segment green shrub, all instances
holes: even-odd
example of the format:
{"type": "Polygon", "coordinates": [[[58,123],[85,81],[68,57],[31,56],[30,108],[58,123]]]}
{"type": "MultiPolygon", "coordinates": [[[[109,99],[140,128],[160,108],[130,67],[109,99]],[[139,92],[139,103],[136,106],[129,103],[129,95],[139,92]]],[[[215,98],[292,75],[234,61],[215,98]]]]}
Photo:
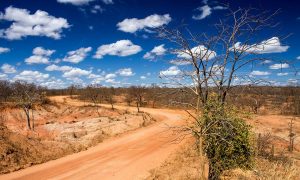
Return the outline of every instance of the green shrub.
{"type": "Polygon", "coordinates": [[[215,98],[213,96],[208,102],[204,109],[201,122],[202,122],[202,128],[204,139],[204,150],[209,161],[209,179],[219,179],[219,178],[223,171],[236,168],[248,169],[252,167],[253,159],[254,152],[252,146],[250,126],[246,124],[242,118],[238,116],[237,111],[233,108],[221,103],[215,98]]]}

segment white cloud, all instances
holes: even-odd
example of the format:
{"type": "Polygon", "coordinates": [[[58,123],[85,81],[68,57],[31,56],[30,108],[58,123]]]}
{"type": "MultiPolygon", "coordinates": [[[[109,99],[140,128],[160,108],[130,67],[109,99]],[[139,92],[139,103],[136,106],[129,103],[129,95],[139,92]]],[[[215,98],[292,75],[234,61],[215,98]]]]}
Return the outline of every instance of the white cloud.
{"type": "Polygon", "coordinates": [[[223,10],[227,9],[227,7],[221,6],[216,6],[212,8],[215,10],[223,10]]]}
{"type": "Polygon", "coordinates": [[[59,66],[52,64],[54,65],[50,65],[45,68],[46,71],[63,71],[61,72],[69,71],[73,69],[73,67],[69,66],[59,66]]]}
{"type": "Polygon", "coordinates": [[[201,7],[197,7],[199,8],[195,9],[201,12],[199,15],[194,15],[191,17],[195,20],[200,20],[204,19],[210,15],[212,14],[212,10],[223,10],[227,9],[227,7],[219,6],[212,7],[212,9],[208,4],[207,6],[207,2],[204,2],[205,5],[201,7]]]}
{"type": "Polygon", "coordinates": [[[271,69],[282,69],[289,68],[289,64],[285,63],[281,63],[277,64],[274,64],[268,67],[271,69]]]}
{"type": "Polygon", "coordinates": [[[45,82],[40,83],[41,86],[46,87],[50,89],[60,89],[67,88],[67,83],[60,79],[57,79],[54,78],[50,79],[45,82]]]}
{"type": "Polygon", "coordinates": [[[278,53],[285,52],[288,50],[289,46],[283,46],[280,41],[278,37],[273,37],[271,38],[263,41],[257,44],[249,45],[242,45],[241,42],[237,42],[231,49],[233,52],[234,48],[236,51],[245,51],[249,53],[259,54],[274,53],[278,53]]]}
{"type": "Polygon", "coordinates": [[[44,36],[56,39],[61,39],[61,33],[64,28],[69,28],[70,26],[65,18],[57,18],[48,14],[46,11],[37,10],[34,14],[30,14],[29,10],[23,9],[15,8],[11,6],[5,9],[5,13],[0,13],[0,20],[12,21],[13,22],[9,28],[0,30],[0,37],[5,38],[11,40],[16,40],[21,39],[28,36],[44,36]]]}
{"type": "Polygon", "coordinates": [[[269,64],[273,62],[270,60],[265,60],[261,63],[264,64],[269,64]]]}
{"type": "Polygon", "coordinates": [[[290,73],[277,73],[277,76],[286,76],[290,73]]]}
{"type": "Polygon", "coordinates": [[[300,56],[298,56],[297,59],[300,60],[300,56]]]}
{"type": "Polygon", "coordinates": [[[73,78],[77,78],[83,76],[88,76],[90,75],[92,71],[89,71],[78,68],[73,67],[72,69],[64,72],[63,77],[72,79],[73,78]]]}
{"type": "Polygon", "coordinates": [[[40,82],[38,83],[43,82],[49,78],[49,74],[45,74],[38,71],[24,70],[26,71],[23,71],[19,74],[14,77],[13,80],[20,80],[30,82],[34,82],[34,83],[38,82],[40,82]]]}
{"type": "Polygon", "coordinates": [[[265,71],[253,71],[249,74],[255,76],[263,76],[270,75],[270,73],[265,71]]]}
{"type": "Polygon", "coordinates": [[[103,45],[99,47],[98,48],[96,53],[93,57],[97,59],[99,59],[103,58],[103,56],[107,55],[126,56],[132,55],[137,53],[141,51],[143,49],[139,46],[134,44],[129,40],[120,40],[116,42],[115,43],[103,45]]]}
{"type": "Polygon", "coordinates": [[[166,70],[160,71],[160,76],[175,76],[181,74],[181,73],[180,69],[176,66],[172,66],[170,67],[166,70]]]}
{"type": "Polygon", "coordinates": [[[165,54],[166,50],[164,47],[164,44],[158,46],[156,46],[149,52],[148,52],[142,57],[145,59],[149,59],[153,60],[156,56],[161,56],[165,54]]]}
{"type": "Polygon", "coordinates": [[[38,47],[34,48],[32,53],[34,54],[28,58],[25,59],[25,62],[28,64],[48,64],[49,62],[49,57],[56,51],[54,50],[45,49],[42,47],[38,47]]]}
{"type": "Polygon", "coordinates": [[[122,69],[119,69],[116,73],[120,75],[121,76],[133,76],[136,74],[134,73],[133,73],[131,68],[126,68],[122,69]]]}
{"type": "Polygon", "coordinates": [[[81,5],[85,5],[90,4],[88,3],[96,0],[57,0],[57,2],[62,3],[69,3],[73,5],[80,6],[81,5]]]}
{"type": "Polygon", "coordinates": [[[205,60],[209,60],[216,57],[217,55],[215,51],[212,51],[208,49],[204,46],[203,45],[199,45],[199,46],[194,47],[191,49],[192,53],[191,55],[190,52],[186,51],[185,53],[181,52],[178,53],[177,57],[182,58],[184,58],[186,60],[190,60],[192,57],[192,55],[196,57],[197,58],[205,60]]]}
{"type": "Polygon", "coordinates": [[[86,47],[88,48],[80,48],[76,50],[72,51],[70,51],[68,52],[66,57],[63,60],[63,61],[68,62],[74,63],[78,63],[84,60],[88,54],[92,49],[91,47],[86,47]]]}
{"type": "Polygon", "coordinates": [[[296,79],[288,79],[287,82],[289,85],[297,85],[298,84],[298,80],[296,79]]]}
{"type": "Polygon", "coordinates": [[[146,79],[146,76],[140,76],[140,79],[146,79]]]}
{"type": "MultiPolygon", "coordinates": [[[[9,48],[1,47],[0,48],[0,54],[9,52],[11,50],[9,48]]],[[[0,34],[1,34],[1,33],[0,32],[0,34]]]]}
{"type": "Polygon", "coordinates": [[[16,73],[17,72],[14,66],[10,65],[6,63],[2,65],[1,68],[1,69],[4,73],[9,74],[16,73]]]}
{"type": "Polygon", "coordinates": [[[171,60],[170,63],[178,66],[186,65],[190,65],[192,62],[189,60],[171,60]]]}
{"type": "Polygon", "coordinates": [[[8,78],[7,74],[4,74],[0,73],[0,80],[7,80],[7,76],[8,78]]]}
{"type": "Polygon", "coordinates": [[[101,13],[105,10],[99,5],[96,5],[94,6],[93,7],[91,10],[92,13],[97,14],[98,12],[101,13]]]}
{"type": "Polygon", "coordinates": [[[205,18],[211,14],[212,12],[211,6],[210,8],[208,5],[203,5],[205,6],[199,7],[196,9],[202,12],[201,13],[200,15],[195,15],[191,17],[196,20],[201,20],[205,18]]]}
{"type": "Polygon", "coordinates": [[[51,56],[55,51],[56,50],[51,50],[45,49],[42,47],[37,47],[33,49],[33,53],[34,55],[43,56],[51,56]]]}
{"type": "Polygon", "coordinates": [[[147,28],[156,28],[164,25],[169,23],[171,20],[171,18],[169,14],[161,15],[154,14],[142,19],[133,18],[131,19],[125,19],[117,24],[118,30],[131,33],[135,33],[136,31],[143,30],[147,30],[147,28]]]}
{"type": "Polygon", "coordinates": [[[49,62],[49,58],[47,57],[34,55],[30,57],[25,59],[25,62],[28,64],[48,64],[49,62]]]}
{"type": "Polygon", "coordinates": [[[113,0],[103,0],[101,1],[105,4],[114,4],[113,0]]]}
{"type": "Polygon", "coordinates": [[[116,74],[110,73],[111,74],[107,74],[105,77],[105,79],[112,79],[116,77],[116,74]]]}

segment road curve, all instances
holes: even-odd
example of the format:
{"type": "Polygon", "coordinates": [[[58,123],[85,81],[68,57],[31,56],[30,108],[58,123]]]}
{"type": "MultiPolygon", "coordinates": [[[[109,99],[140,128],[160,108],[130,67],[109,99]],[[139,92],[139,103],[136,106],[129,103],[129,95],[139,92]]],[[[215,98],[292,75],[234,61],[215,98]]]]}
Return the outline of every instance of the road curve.
{"type": "MultiPolygon", "coordinates": [[[[24,180],[28,179],[32,180],[39,179],[81,179],[99,179],[103,180],[108,179],[120,179],[124,180],[129,179],[142,179],[147,176],[149,170],[158,166],[179,146],[179,143],[175,143],[171,141],[174,137],[173,131],[167,127],[182,124],[183,113],[169,110],[144,108],[142,110],[149,113],[166,117],[166,119],[162,121],[141,129],[113,138],[109,139],[90,149],[55,160],[47,162],[43,164],[37,165],[18,171],[8,174],[0,176],[0,179],[20,179],[24,180]]],[[[116,107],[120,109],[125,107],[116,107]]]]}

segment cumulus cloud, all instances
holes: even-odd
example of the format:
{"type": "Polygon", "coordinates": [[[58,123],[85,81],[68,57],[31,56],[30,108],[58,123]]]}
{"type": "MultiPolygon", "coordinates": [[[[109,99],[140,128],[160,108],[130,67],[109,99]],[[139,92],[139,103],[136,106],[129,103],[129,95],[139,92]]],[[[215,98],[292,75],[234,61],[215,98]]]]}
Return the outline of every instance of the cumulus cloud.
{"type": "Polygon", "coordinates": [[[173,76],[180,75],[182,73],[178,67],[176,66],[172,66],[170,67],[166,70],[160,71],[160,76],[173,76]]]}
{"type": "Polygon", "coordinates": [[[156,46],[149,52],[146,53],[143,57],[144,59],[148,59],[152,60],[157,56],[161,56],[165,54],[166,50],[164,47],[164,44],[158,46],[156,46]]]}
{"type": "Polygon", "coordinates": [[[68,52],[66,57],[63,60],[63,61],[68,62],[74,63],[78,63],[84,60],[88,54],[92,49],[91,47],[86,47],[88,48],[80,48],[76,50],[72,51],[70,51],[68,52]]]}
{"type": "Polygon", "coordinates": [[[177,66],[190,65],[192,62],[190,60],[186,60],[182,59],[184,60],[180,60],[174,59],[176,60],[171,60],[170,63],[176,65],[177,66]]]}
{"type": "Polygon", "coordinates": [[[300,60],[300,56],[298,56],[297,59],[300,60]]]}
{"type": "Polygon", "coordinates": [[[140,79],[146,79],[146,76],[140,76],[140,79]]]}
{"type": "MultiPolygon", "coordinates": [[[[0,48],[0,54],[9,52],[11,50],[9,48],[1,47],[0,48]]],[[[0,32],[0,34],[1,34],[1,33],[0,32]]]]}
{"type": "Polygon", "coordinates": [[[268,67],[271,69],[282,69],[289,68],[289,64],[285,63],[281,63],[277,64],[274,64],[268,67]]]}
{"type": "Polygon", "coordinates": [[[0,73],[0,80],[6,80],[8,76],[6,75],[8,74],[4,74],[0,73]]]}
{"type": "Polygon", "coordinates": [[[204,1],[203,3],[206,5],[197,8],[196,10],[201,12],[199,13],[201,14],[195,15],[194,15],[191,17],[195,20],[200,20],[204,19],[210,15],[211,15],[213,10],[223,10],[227,9],[227,7],[219,6],[211,7],[207,4],[208,3],[204,1]]]}
{"type": "Polygon", "coordinates": [[[52,64],[54,65],[50,65],[45,68],[46,71],[63,71],[61,72],[69,71],[73,69],[73,67],[69,66],[59,66],[52,64]]]}
{"type": "Polygon", "coordinates": [[[62,3],[68,3],[76,6],[85,5],[90,4],[88,3],[96,0],[57,0],[57,2],[62,3]]]}
{"type": "Polygon", "coordinates": [[[9,74],[16,73],[17,72],[14,66],[10,65],[6,63],[2,65],[1,68],[1,69],[4,73],[9,74]]]}
{"type": "Polygon", "coordinates": [[[270,72],[264,71],[253,71],[249,74],[255,76],[263,76],[270,75],[270,72]]]}
{"type": "Polygon", "coordinates": [[[147,28],[156,28],[164,25],[169,23],[171,20],[171,18],[169,14],[162,15],[154,14],[142,19],[133,18],[129,19],[125,19],[117,24],[118,30],[125,32],[131,33],[135,33],[136,31],[143,30],[147,30],[147,28]]]}
{"type": "Polygon", "coordinates": [[[277,76],[286,76],[290,73],[277,73],[277,76]]]}
{"type": "Polygon", "coordinates": [[[133,73],[131,68],[122,68],[124,69],[119,69],[116,73],[120,75],[121,76],[133,76],[136,74],[134,73],[133,73]]]}
{"type": "Polygon", "coordinates": [[[62,89],[67,87],[67,83],[64,81],[60,79],[52,78],[50,79],[45,82],[40,83],[41,86],[46,87],[50,89],[62,89]]]}
{"type": "Polygon", "coordinates": [[[136,54],[142,50],[143,49],[139,46],[134,44],[129,40],[120,40],[116,42],[115,43],[103,45],[99,47],[98,48],[96,53],[93,57],[97,59],[99,59],[103,58],[103,56],[107,55],[126,56],[136,54]]]}
{"type": "Polygon", "coordinates": [[[198,45],[200,46],[193,47],[191,50],[192,54],[191,53],[187,51],[183,52],[179,52],[177,56],[177,57],[182,58],[184,58],[186,60],[190,60],[192,57],[192,55],[196,57],[200,59],[207,60],[209,60],[215,58],[217,55],[215,51],[212,51],[208,49],[204,46],[202,45],[198,45]]]}
{"type": "Polygon", "coordinates": [[[49,62],[49,57],[56,51],[54,50],[45,49],[42,47],[38,47],[34,48],[32,53],[34,54],[28,58],[25,59],[25,62],[28,64],[48,64],[49,62]]]}
{"type": "Polygon", "coordinates": [[[263,41],[257,44],[249,45],[242,45],[241,42],[237,42],[231,49],[233,52],[233,50],[240,51],[245,51],[249,53],[258,54],[276,53],[280,53],[285,52],[288,50],[289,46],[286,46],[282,45],[278,37],[273,37],[271,38],[263,41]]]}
{"type": "Polygon", "coordinates": [[[83,76],[88,76],[90,75],[92,71],[89,71],[78,68],[73,67],[73,68],[69,70],[64,72],[63,77],[71,79],[76,78],[83,76]]]}
{"type": "Polygon", "coordinates": [[[49,78],[49,74],[45,74],[38,71],[24,70],[26,71],[23,71],[19,74],[14,77],[13,80],[20,80],[30,82],[35,82],[33,83],[39,82],[39,83],[43,82],[49,78]]]}
{"type": "Polygon", "coordinates": [[[112,73],[110,73],[106,75],[105,78],[106,79],[112,79],[116,77],[116,74],[112,73]]]}
{"type": "Polygon", "coordinates": [[[212,11],[212,8],[207,5],[203,5],[205,6],[199,7],[196,9],[198,10],[202,13],[198,15],[193,15],[192,18],[196,20],[201,20],[205,18],[210,15],[211,15],[212,11]]]}
{"type": "Polygon", "coordinates": [[[48,14],[46,11],[37,10],[34,14],[30,14],[29,10],[17,8],[10,6],[5,9],[5,13],[0,13],[0,20],[13,21],[10,27],[6,29],[0,29],[0,37],[5,38],[11,40],[16,40],[21,39],[28,36],[44,36],[49,37],[55,39],[60,39],[61,37],[62,29],[71,27],[70,26],[65,18],[57,18],[48,14]]]}

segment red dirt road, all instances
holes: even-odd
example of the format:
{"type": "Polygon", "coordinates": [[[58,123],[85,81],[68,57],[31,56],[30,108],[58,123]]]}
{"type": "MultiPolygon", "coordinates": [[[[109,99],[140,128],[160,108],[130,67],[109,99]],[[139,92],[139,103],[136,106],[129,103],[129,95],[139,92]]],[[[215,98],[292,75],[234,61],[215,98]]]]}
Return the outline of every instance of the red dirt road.
{"type": "MultiPolygon", "coordinates": [[[[167,117],[162,121],[149,126],[108,140],[90,149],[42,164],[33,166],[16,172],[0,176],[0,179],[29,179],[31,180],[38,179],[102,179],[100,180],[109,179],[142,179],[147,176],[149,170],[160,165],[180,144],[170,141],[175,138],[173,132],[167,127],[182,124],[183,113],[169,110],[158,109],[142,108],[142,110],[151,114],[167,117]]],[[[120,106],[116,108],[125,108],[120,106]]]]}

